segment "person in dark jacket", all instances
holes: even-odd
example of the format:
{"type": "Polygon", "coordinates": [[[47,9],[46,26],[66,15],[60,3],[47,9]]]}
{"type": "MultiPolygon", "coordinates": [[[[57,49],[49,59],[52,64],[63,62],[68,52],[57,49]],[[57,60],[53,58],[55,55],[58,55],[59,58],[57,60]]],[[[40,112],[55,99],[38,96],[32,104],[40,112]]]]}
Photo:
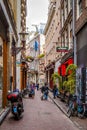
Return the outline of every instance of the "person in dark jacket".
{"type": "Polygon", "coordinates": [[[40,83],[36,84],[37,92],[39,89],[39,84],[40,83]]]}
{"type": "Polygon", "coordinates": [[[48,95],[49,91],[48,84],[46,82],[43,87],[42,85],[41,92],[43,93],[43,97],[47,100],[48,99],[48,95]]]}
{"type": "Polygon", "coordinates": [[[58,89],[56,84],[55,83],[53,90],[53,94],[54,100],[57,96],[58,98],[58,89]]]}

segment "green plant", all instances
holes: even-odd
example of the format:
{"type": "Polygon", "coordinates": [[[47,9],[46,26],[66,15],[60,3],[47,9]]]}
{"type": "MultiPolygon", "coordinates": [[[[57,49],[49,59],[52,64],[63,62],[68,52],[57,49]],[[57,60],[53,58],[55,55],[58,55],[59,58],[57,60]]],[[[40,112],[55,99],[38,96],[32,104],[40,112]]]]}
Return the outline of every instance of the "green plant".
{"type": "Polygon", "coordinates": [[[64,91],[68,91],[69,88],[68,87],[67,81],[64,81],[63,83],[63,87],[64,91]]]}
{"type": "Polygon", "coordinates": [[[66,68],[66,74],[68,75],[70,72],[72,76],[75,75],[77,67],[75,64],[71,64],[67,66],[69,67],[66,68]]]}
{"type": "Polygon", "coordinates": [[[42,58],[46,55],[44,54],[40,54],[39,56],[38,54],[38,58],[42,58]]]}
{"type": "Polygon", "coordinates": [[[35,58],[31,56],[27,56],[26,59],[28,61],[33,61],[34,59],[35,58]]]}
{"type": "Polygon", "coordinates": [[[76,79],[76,72],[77,66],[75,64],[71,64],[67,67],[66,72],[68,81],[67,79],[66,83],[67,82],[66,84],[67,86],[66,85],[67,89],[66,87],[67,91],[71,94],[74,94],[75,93],[75,89],[76,79]]]}
{"type": "Polygon", "coordinates": [[[59,88],[58,86],[60,92],[61,88],[62,90],[62,77],[56,72],[52,74],[53,83],[56,84],[57,82],[58,79],[59,88]]]}

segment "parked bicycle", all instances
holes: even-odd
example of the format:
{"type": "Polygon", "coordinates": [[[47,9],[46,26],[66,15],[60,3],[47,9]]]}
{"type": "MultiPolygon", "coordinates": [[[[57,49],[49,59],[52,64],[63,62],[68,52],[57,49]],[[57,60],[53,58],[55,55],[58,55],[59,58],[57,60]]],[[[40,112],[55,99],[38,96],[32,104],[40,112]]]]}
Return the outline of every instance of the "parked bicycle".
{"type": "Polygon", "coordinates": [[[87,103],[82,103],[84,102],[80,99],[78,102],[77,96],[72,96],[72,98],[69,102],[69,105],[67,113],[68,113],[68,117],[70,118],[72,116],[78,116],[80,118],[86,118],[87,116],[87,103]]]}
{"type": "Polygon", "coordinates": [[[74,97],[73,95],[70,101],[69,100],[69,105],[67,113],[68,113],[68,117],[70,118],[72,116],[77,115],[77,98],[74,94],[74,97]]]}
{"type": "Polygon", "coordinates": [[[86,118],[87,116],[87,103],[82,103],[81,101],[80,105],[79,103],[77,109],[78,117],[82,118],[86,118]]]}

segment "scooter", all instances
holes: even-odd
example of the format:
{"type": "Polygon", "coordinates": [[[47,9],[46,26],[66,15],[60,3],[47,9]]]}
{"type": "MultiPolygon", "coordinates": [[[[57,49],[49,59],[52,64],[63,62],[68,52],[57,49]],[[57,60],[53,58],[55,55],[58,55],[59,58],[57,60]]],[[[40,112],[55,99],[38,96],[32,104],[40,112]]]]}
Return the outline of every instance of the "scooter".
{"type": "Polygon", "coordinates": [[[7,95],[8,102],[9,100],[11,103],[11,110],[12,114],[15,116],[15,119],[20,119],[20,117],[22,113],[23,111],[24,113],[23,103],[21,94],[17,92],[13,92],[7,95]]]}

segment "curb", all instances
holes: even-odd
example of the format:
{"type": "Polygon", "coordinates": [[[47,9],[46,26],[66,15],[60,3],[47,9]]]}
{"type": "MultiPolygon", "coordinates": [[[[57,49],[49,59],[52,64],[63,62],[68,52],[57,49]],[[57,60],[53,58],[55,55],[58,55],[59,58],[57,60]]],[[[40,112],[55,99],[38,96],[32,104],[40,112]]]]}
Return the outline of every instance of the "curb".
{"type": "Polygon", "coordinates": [[[5,109],[1,114],[0,117],[0,126],[7,115],[10,111],[10,108],[5,109]]]}
{"type": "Polygon", "coordinates": [[[57,101],[56,101],[49,95],[50,98],[56,105],[67,117],[69,117],[67,113],[61,106],[61,105],[58,104],[57,101]]]}

